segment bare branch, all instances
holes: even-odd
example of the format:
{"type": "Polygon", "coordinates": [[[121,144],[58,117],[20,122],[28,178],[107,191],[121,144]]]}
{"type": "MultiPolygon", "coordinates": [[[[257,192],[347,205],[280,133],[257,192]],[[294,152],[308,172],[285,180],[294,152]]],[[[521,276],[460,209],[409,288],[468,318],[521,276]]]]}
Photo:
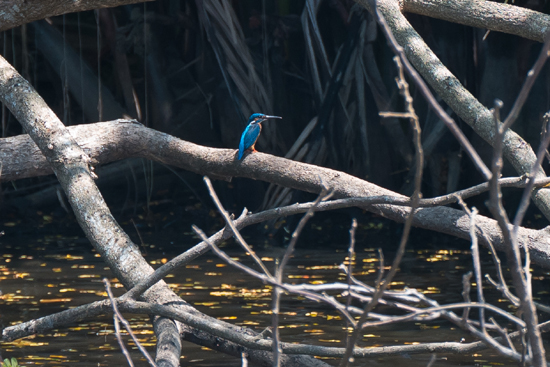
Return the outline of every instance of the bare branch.
{"type": "MultiPolygon", "coordinates": [[[[499,111],[502,106],[502,102],[495,100],[494,117],[495,134],[492,167],[493,176],[490,181],[490,203],[489,208],[495,217],[496,217],[503,234],[504,240],[506,244],[505,249],[510,266],[510,270],[513,284],[519,296],[520,303],[520,307],[523,312],[526,322],[527,335],[529,336],[529,348],[533,353],[532,358],[534,365],[541,367],[546,365],[546,361],[545,352],[540,331],[537,326],[538,322],[538,317],[533,302],[528,272],[528,268],[526,273],[521,265],[521,256],[519,247],[515,237],[512,233],[512,229],[506,212],[503,206],[501,190],[496,177],[499,177],[501,172],[503,163],[502,158],[506,130],[504,125],[500,124],[499,119],[499,111]]],[[[504,353],[503,348],[497,348],[500,353],[504,353]]],[[[526,359],[531,359],[531,356],[525,356],[526,359]]],[[[514,351],[509,350],[511,354],[514,351]]]]}
{"type": "MultiPolygon", "coordinates": [[[[92,159],[104,163],[128,157],[141,157],[155,160],[194,172],[220,178],[241,177],[263,180],[283,186],[310,192],[319,193],[321,189],[318,177],[332,187],[336,198],[365,197],[392,197],[396,200],[409,201],[406,197],[345,173],[321,167],[288,160],[261,153],[253,154],[244,162],[235,160],[235,150],[209,148],[193,144],[125,120],[86,125],[79,125],[69,128],[71,136],[78,137],[77,141],[89,154],[92,159]]],[[[469,218],[461,211],[450,208],[439,207],[418,209],[414,218],[414,226],[446,233],[466,239],[469,239],[469,218]]],[[[42,175],[51,172],[40,152],[30,144],[23,149],[30,154],[25,157],[26,168],[18,155],[4,153],[13,151],[15,142],[28,141],[28,136],[22,135],[14,138],[0,139],[0,160],[3,164],[3,179],[13,179],[22,175],[34,176],[33,165],[43,170],[42,175]],[[11,167],[11,177],[5,177],[8,162],[11,167]],[[6,142],[8,146],[2,146],[2,142],[6,142]]],[[[521,246],[525,246],[530,249],[532,260],[540,265],[550,267],[548,244],[548,237],[544,230],[537,231],[520,228],[518,240],[521,246]]],[[[409,209],[388,205],[362,205],[358,202],[359,207],[390,219],[402,222],[407,216],[409,209]]],[[[497,249],[503,250],[503,240],[496,222],[483,216],[478,216],[477,227],[482,228],[497,249]]],[[[266,216],[273,212],[266,211],[266,216]]]]}
{"type": "MultiPolygon", "coordinates": [[[[495,134],[494,120],[491,112],[478,101],[441,62],[403,15],[396,0],[377,0],[378,8],[383,15],[398,43],[402,46],[407,57],[412,64],[436,92],[453,110],[463,120],[474,129],[476,133],[490,144],[494,144],[495,134]]],[[[528,171],[536,161],[536,157],[531,147],[517,134],[510,130],[505,131],[503,151],[505,157],[520,175],[529,173],[528,171]]],[[[547,219],[550,219],[550,189],[539,189],[532,193],[534,203],[543,213],[547,219]]],[[[357,0],[372,12],[374,11],[370,0],[357,0]]],[[[538,170],[535,178],[547,177],[542,170],[538,170]]],[[[491,6],[492,2],[486,5],[491,6]]]]}
{"type": "Polygon", "coordinates": [[[400,71],[404,67],[408,74],[412,78],[429,105],[449,129],[470,157],[476,167],[485,178],[489,179],[491,173],[463,133],[454,121],[445,111],[436,100],[424,81],[410,63],[405,55],[404,49],[399,45],[381,12],[377,9],[376,0],[366,0],[370,2],[370,6],[374,11],[374,15],[384,32],[391,49],[399,57],[400,63],[400,71]]]}
{"type": "Polygon", "coordinates": [[[138,339],[132,331],[131,326],[128,322],[122,315],[119,311],[117,307],[117,303],[112,293],[110,282],[106,277],[103,280],[110,301],[112,306],[115,329],[118,342],[129,364],[133,367],[133,363],[121,337],[120,333],[119,320],[122,322],[125,328],[138,348],[152,367],[158,367],[154,361],[147,351],[141,344],[138,339]]]}
{"type": "Polygon", "coordinates": [[[526,100],[533,85],[542,69],[546,63],[547,60],[550,55],[550,32],[549,30],[545,36],[545,41],[538,58],[532,68],[528,72],[523,85],[517,97],[511,110],[503,123],[503,130],[505,131],[510,128],[517,118],[526,100]]]}
{"type": "Polygon", "coordinates": [[[444,2],[437,0],[402,0],[403,12],[409,12],[419,14],[469,26],[512,34],[540,42],[544,42],[544,38],[547,31],[550,27],[550,16],[530,9],[506,3],[498,3],[479,0],[455,1],[448,1],[444,2]]]}
{"type": "Polygon", "coordinates": [[[238,242],[253,259],[256,263],[268,277],[272,277],[271,273],[264,264],[263,262],[250,247],[246,242],[238,230],[233,221],[225,210],[216,193],[209,178],[205,175],[204,180],[206,184],[210,194],[218,210],[223,217],[226,223],[231,229],[238,242]]]}
{"type": "Polygon", "coordinates": [[[118,6],[144,2],[153,0],[111,0],[107,1],[101,0],[74,1],[68,0],[46,0],[48,1],[36,0],[29,1],[21,0],[16,1],[0,2],[0,15],[1,13],[0,31],[4,31],[37,20],[64,14],[118,6]]]}

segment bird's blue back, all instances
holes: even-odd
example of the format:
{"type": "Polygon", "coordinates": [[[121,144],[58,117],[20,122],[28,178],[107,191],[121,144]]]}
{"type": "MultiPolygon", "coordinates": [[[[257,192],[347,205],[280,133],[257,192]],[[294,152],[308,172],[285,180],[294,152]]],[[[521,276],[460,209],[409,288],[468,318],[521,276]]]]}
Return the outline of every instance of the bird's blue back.
{"type": "MultiPolygon", "coordinates": [[[[261,131],[261,125],[257,123],[250,123],[243,132],[239,146],[239,152],[238,159],[241,159],[245,151],[251,147],[255,143],[258,138],[261,131]]],[[[254,121],[252,114],[250,121],[254,121]]]]}

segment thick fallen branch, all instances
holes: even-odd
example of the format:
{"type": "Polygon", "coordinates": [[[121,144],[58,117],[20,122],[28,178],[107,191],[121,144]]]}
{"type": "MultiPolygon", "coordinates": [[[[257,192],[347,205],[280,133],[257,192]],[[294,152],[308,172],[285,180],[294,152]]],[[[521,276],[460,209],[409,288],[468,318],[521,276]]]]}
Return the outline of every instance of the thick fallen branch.
{"type": "MultiPolygon", "coordinates": [[[[154,314],[177,320],[202,330],[208,330],[211,334],[215,334],[251,349],[247,351],[269,351],[272,347],[272,340],[244,333],[242,328],[234,326],[228,327],[226,323],[219,321],[212,323],[209,317],[201,314],[193,314],[172,306],[160,305],[117,298],[117,306],[121,312],[140,314],[154,314]]],[[[101,315],[113,313],[112,306],[110,301],[106,299],[77,307],[34,320],[9,327],[3,330],[3,341],[15,340],[27,336],[69,326],[77,322],[94,319],[101,315]]],[[[487,349],[487,345],[479,341],[470,343],[455,343],[451,342],[431,343],[424,343],[416,345],[389,346],[381,347],[355,348],[353,353],[354,357],[375,357],[395,355],[410,353],[418,354],[425,353],[459,353],[464,354],[487,349]]],[[[292,355],[310,355],[330,357],[341,357],[346,348],[317,346],[302,344],[282,343],[282,348],[285,354],[292,355]]],[[[550,327],[550,321],[540,324],[541,331],[548,331],[550,327]]],[[[515,339],[520,337],[520,331],[510,333],[510,337],[515,339]]],[[[476,305],[480,307],[494,307],[489,305],[476,305]]],[[[222,338],[217,340],[222,343],[222,338]]]]}
{"type": "Polygon", "coordinates": [[[509,4],[501,3],[495,1],[473,0],[450,1],[432,0],[403,0],[401,9],[405,12],[410,12],[444,20],[464,25],[517,35],[522,37],[540,42],[544,42],[544,38],[547,31],[550,27],[550,16],[542,13],[525,8],[509,4]]]}
{"type": "MultiPolygon", "coordinates": [[[[426,44],[422,38],[414,29],[400,11],[398,0],[376,0],[378,11],[382,13],[398,43],[404,48],[406,56],[426,81],[460,118],[466,122],[481,137],[490,144],[494,145],[495,130],[493,114],[474,97],[446,67],[426,44]]],[[[503,154],[507,161],[511,163],[518,174],[529,174],[536,161],[536,156],[530,145],[516,133],[509,129],[504,135],[503,154]]],[[[539,189],[533,191],[532,196],[533,202],[550,221],[550,189],[539,189]]],[[[373,11],[371,2],[367,0],[356,0],[371,12],[373,11]]],[[[542,178],[547,176],[540,167],[536,173],[536,178],[542,178]]]]}
{"type": "MultiPolygon", "coordinates": [[[[444,1],[436,0],[404,0],[399,3],[404,11],[428,16],[470,26],[517,35],[532,40],[543,42],[546,30],[550,27],[550,16],[539,12],[513,5],[481,0],[444,1]]],[[[61,0],[37,0],[29,1],[20,0],[0,3],[0,30],[4,31],[33,21],[63,14],[142,2],[151,0],[112,0],[108,1],[96,0],[79,1],[61,0]]]]}
{"type": "MultiPolygon", "coordinates": [[[[43,164],[49,165],[58,178],[77,219],[86,236],[118,279],[129,289],[153,272],[152,268],[142,256],[138,248],[114,219],[93,180],[94,175],[90,168],[92,160],[75,140],[73,136],[25,79],[4,59],[0,56],[0,99],[7,106],[24,128],[47,160],[42,159],[43,164]]],[[[217,335],[202,335],[186,325],[177,325],[171,320],[155,318],[155,331],[164,338],[159,338],[157,358],[163,358],[163,366],[175,366],[179,364],[180,352],[171,341],[181,337],[217,350],[222,350],[217,335]],[[161,321],[168,326],[161,330],[158,325],[161,321]],[[171,345],[161,345],[164,341],[171,345]],[[162,355],[165,351],[172,355],[162,355]]],[[[150,303],[168,303],[194,314],[199,312],[178,297],[162,280],[140,296],[150,303]]],[[[271,363],[271,354],[250,354],[250,362],[258,365],[271,363]]],[[[300,357],[288,357],[289,365],[309,365],[300,357]]],[[[223,350],[228,353],[241,353],[236,346],[223,350]]],[[[320,361],[309,358],[311,365],[319,365],[320,361]]],[[[209,317],[211,323],[221,322],[209,317]]],[[[128,127],[134,124],[121,124],[128,127]]],[[[118,132],[124,135],[124,130],[118,132]]]]}
{"type": "MultiPolygon", "coordinates": [[[[73,126],[68,129],[77,142],[92,159],[102,164],[130,157],[141,157],[172,165],[203,175],[220,178],[245,177],[265,181],[308,192],[319,193],[324,183],[334,190],[334,198],[355,198],[375,196],[384,196],[407,201],[406,197],[345,173],[321,167],[259,153],[250,154],[241,161],[236,160],[236,150],[211,148],[197,145],[125,120],[73,126]]],[[[4,165],[2,180],[12,180],[22,177],[28,177],[51,172],[40,153],[26,135],[0,140],[0,160],[4,165]],[[24,159],[12,153],[16,150],[26,152],[24,159]]],[[[415,226],[449,234],[469,240],[469,216],[459,210],[445,207],[419,208],[413,222],[415,226]]],[[[533,262],[550,269],[550,238],[547,230],[537,230],[520,228],[518,238],[520,245],[529,248],[533,262]]],[[[481,234],[482,229],[498,250],[502,250],[504,243],[496,221],[482,216],[477,216],[478,233],[481,243],[486,243],[481,234]]],[[[357,206],[399,222],[404,221],[409,211],[407,207],[386,204],[368,205],[358,202],[357,206]]]]}
{"type": "MultiPolygon", "coordinates": [[[[0,57],[0,98],[21,124],[46,158],[49,165],[59,181],[74,212],[77,221],[91,243],[118,279],[129,289],[141,279],[154,271],[142,256],[139,249],[117,223],[108,208],[94,181],[94,175],[91,169],[91,159],[75,141],[73,137],[50,108],[32,87],[4,58],[0,57]]],[[[142,295],[143,299],[153,302],[183,302],[180,298],[168,288],[164,282],[160,282],[142,295]]]]}
{"type": "Polygon", "coordinates": [[[4,31],[33,21],[68,13],[77,12],[124,5],[144,2],[153,0],[111,0],[107,1],[101,0],[88,0],[84,1],[62,0],[17,0],[15,1],[4,1],[0,2],[0,31],[4,31]]]}

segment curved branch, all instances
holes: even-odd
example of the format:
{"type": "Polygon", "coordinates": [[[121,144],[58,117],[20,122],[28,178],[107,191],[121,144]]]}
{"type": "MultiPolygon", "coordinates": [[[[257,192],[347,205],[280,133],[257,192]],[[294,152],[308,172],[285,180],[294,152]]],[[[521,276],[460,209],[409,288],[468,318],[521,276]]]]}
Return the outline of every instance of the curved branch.
{"type": "MultiPolygon", "coordinates": [[[[152,268],[142,256],[139,249],[131,240],[115,220],[93,180],[95,176],[89,166],[92,161],[87,153],[81,147],[45,102],[30,85],[4,58],[0,57],[0,100],[6,105],[28,133],[47,160],[41,159],[56,175],[65,193],[79,224],[88,239],[115,275],[128,290],[153,272],[152,268]]],[[[161,280],[142,295],[143,299],[153,303],[170,303],[190,313],[199,312],[179,297],[161,280]]],[[[203,337],[197,337],[198,341],[217,350],[215,336],[207,335],[203,337]]],[[[179,361],[180,352],[172,348],[168,351],[174,353],[173,358],[165,359],[166,364],[171,361],[179,361]]],[[[270,362],[271,355],[259,355],[255,362],[270,362]]],[[[177,329],[171,328],[171,337],[178,338],[177,329]]],[[[210,322],[220,322],[213,318],[209,318],[210,322]]],[[[163,341],[169,342],[170,338],[164,338],[163,341]]],[[[121,124],[128,127],[134,124],[121,124]]],[[[181,330],[185,325],[179,325],[181,330]]],[[[124,135],[123,129],[119,134],[124,135]]],[[[183,337],[190,337],[184,333],[183,337]]]]}
{"type": "MultiPolygon", "coordinates": [[[[451,1],[431,0],[401,0],[400,4],[404,12],[410,12],[453,22],[469,26],[517,35],[529,39],[542,42],[547,31],[550,27],[550,16],[539,12],[517,6],[490,1],[474,0],[451,1]]],[[[7,2],[0,2],[0,30],[4,31],[37,20],[68,13],[76,12],[143,2],[153,0],[112,0],[108,1],[96,0],[79,1],[63,0],[36,0],[30,1],[19,0],[7,2]]]]}
{"type": "MultiPolygon", "coordinates": [[[[145,158],[182,168],[200,174],[218,178],[245,177],[275,183],[279,185],[314,193],[320,193],[323,183],[334,189],[334,198],[360,198],[376,196],[388,198],[385,204],[368,204],[358,199],[355,205],[393,220],[403,223],[410,209],[406,207],[390,204],[389,197],[406,202],[409,198],[345,173],[317,166],[294,161],[261,153],[250,154],[242,161],[236,160],[236,150],[211,148],[197,145],[145,127],[127,120],[118,121],[72,126],[69,130],[86,152],[95,162],[106,163],[130,157],[145,158]]],[[[4,166],[2,179],[12,179],[50,173],[46,161],[36,148],[31,149],[28,136],[23,135],[0,140],[0,160],[4,166]],[[11,146],[7,153],[21,149],[21,144],[27,144],[25,161],[12,154],[5,154],[3,146],[11,146]]],[[[413,225],[463,238],[469,240],[469,217],[460,210],[444,207],[417,209],[413,225]]],[[[519,229],[518,238],[520,245],[529,248],[533,261],[546,268],[550,268],[550,241],[547,231],[523,228],[519,229]]],[[[496,221],[482,216],[478,216],[478,233],[481,243],[487,244],[481,233],[485,233],[496,248],[502,250],[504,242],[496,221]]],[[[326,204],[321,204],[319,210],[326,204]]]]}
{"type": "MultiPolygon", "coordinates": [[[[94,181],[95,175],[90,168],[91,159],[77,143],[69,132],[55,114],[32,87],[4,58],[0,57],[0,98],[21,124],[46,158],[47,164],[56,175],[65,193],[79,224],[92,244],[115,275],[128,289],[139,282],[141,278],[152,273],[153,269],[141,255],[139,248],[135,245],[114,219],[94,181]]],[[[141,296],[151,302],[161,302],[181,301],[180,297],[173,293],[162,280],[141,296]]]]}
{"type": "MultiPolygon", "coordinates": [[[[426,44],[422,38],[414,29],[400,11],[398,0],[376,0],[377,8],[383,15],[396,39],[404,49],[408,59],[436,92],[453,110],[463,120],[481,137],[493,146],[495,131],[493,114],[475,98],[443,64],[426,44]]],[[[503,155],[520,175],[528,174],[536,161],[536,156],[530,145],[516,133],[508,129],[504,135],[503,155]]],[[[532,192],[532,200],[546,218],[550,220],[550,189],[539,189],[532,192]]],[[[373,11],[369,0],[356,0],[371,12],[373,11]]],[[[540,166],[537,171],[536,178],[547,177],[540,166]]]]}
{"type": "Polygon", "coordinates": [[[465,25],[475,27],[516,35],[540,42],[544,42],[544,37],[550,27],[550,16],[539,12],[513,5],[501,3],[493,1],[473,0],[450,1],[432,0],[403,0],[401,9],[405,12],[410,12],[465,25]]]}
{"type": "Polygon", "coordinates": [[[18,0],[14,1],[0,1],[0,31],[4,31],[31,22],[49,17],[70,13],[118,6],[149,1],[153,0],[111,0],[107,1],[101,0],[88,0],[84,1],[64,0],[18,0]]]}
{"type": "MultiPolygon", "coordinates": [[[[233,328],[224,327],[224,323],[220,322],[212,323],[199,315],[192,314],[172,306],[159,305],[118,298],[117,303],[118,308],[124,312],[140,314],[154,314],[161,315],[166,318],[175,319],[190,325],[215,333],[244,346],[259,350],[271,350],[271,340],[244,334],[233,328]]],[[[3,330],[3,340],[6,341],[18,339],[30,335],[68,326],[76,322],[92,319],[103,314],[110,314],[112,310],[111,302],[107,300],[102,300],[63,311],[28,322],[9,327],[3,330]]],[[[469,343],[455,343],[451,342],[431,343],[424,343],[417,345],[412,345],[377,347],[359,348],[354,348],[354,357],[370,357],[396,355],[408,353],[467,353],[487,349],[487,345],[480,341],[469,343]]],[[[331,357],[338,357],[343,355],[345,349],[340,347],[332,347],[316,346],[301,344],[283,343],[284,353],[289,355],[304,354],[331,357]]],[[[550,322],[546,322],[539,325],[541,330],[546,331],[550,330],[550,322]]],[[[518,338],[520,334],[519,330],[510,334],[510,338],[518,338]]],[[[484,307],[488,305],[477,305],[484,307]]]]}

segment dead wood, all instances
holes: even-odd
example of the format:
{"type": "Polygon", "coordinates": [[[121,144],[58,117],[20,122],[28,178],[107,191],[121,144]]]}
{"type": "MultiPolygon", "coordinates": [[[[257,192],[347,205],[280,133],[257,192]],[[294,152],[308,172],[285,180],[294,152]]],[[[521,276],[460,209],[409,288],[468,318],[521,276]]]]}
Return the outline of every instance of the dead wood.
{"type": "MultiPolygon", "coordinates": [[[[0,99],[10,110],[28,133],[28,144],[45,157],[36,162],[36,167],[48,165],[60,182],[79,224],[88,239],[115,275],[128,290],[154,271],[142,256],[139,249],[115,220],[105,202],[94,181],[95,175],[91,168],[92,160],[88,153],[75,141],[74,137],[25,79],[4,59],[0,57],[0,99]]],[[[163,328],[163,337],[156,346],[164,353],[159,353],[163,359],[163,366],[178,366],[169,362],[179,362],[180,352],[174,345],[169,346],[161,344],[180,337],[198,339],[205,345],[217,351],[219,345],[217,336],[201,337],[202,333],[179,324],[179,327],[163,328]]],[[[152,303],[165,304],[169,303],[176,307],[198,315],[199,312],[176,295],[162,280],[144,293],[140,298],[152,303]]],[[[270,353],[260,355],[250,362],[255,364],[271,362],[270,353]]],[[[212,325],[224,322],[205,316],[212,325]]],[[[127,128],[135,125],[124,123],[118,125],[127,128]]],[[[123,129],[117,132],[124,136],[127,130],[123,129]]],[[[288,360],[292,361],[301,356],[291,356],[288,360]]],[[[228,324],[228,326],[242,330],[247,330],[228,324]]],[[[163,318],[156,318],[156,324],[163,318]]]]}
{"type": "MultiPolygon", "coordinates": [[[[236,160],[236,149],[220,149],[206,147],[191,143],[126,120],[115,121],[68,127],[70,133],[90,158],[98,163],[103,164],[126,158],[137,157],[145,158],[182,168],[203,175],[227,179],[234,177],[247,177],[313,193],[320,193],[323,183],[333,189],[336,198],[380,196],[406,197],[345,173],[317,166],[294,161],[261,153],[250,154],[241,161],[236,160]]],[[[46,161],[27,134],[0,140],[0,160],[3,164],[2,180],[7,181],[51,173],[46,161]],[[24,157],[8,153],[17,151],[25,152],[24,157]]],[[[415,226],[445,233],[465,239],[469,239],[469,217],[462,211],[446,207],[419,208],[413,222],[415,226]]],[[[550,268],[550,242],[547,229],[535,230],[521,227],[518,238],[520,245],[530,249],[532,260],[543,267],[550,268]]],[[[364,205],[364,209],[402,223],[410,210],[402,205],[364,205]]],[[[478,233],[482,242],[481,230],[487,234],[498,250],[503,250],[504,242],[496,221],[486,217],[478,216],[478,233]]]]}

